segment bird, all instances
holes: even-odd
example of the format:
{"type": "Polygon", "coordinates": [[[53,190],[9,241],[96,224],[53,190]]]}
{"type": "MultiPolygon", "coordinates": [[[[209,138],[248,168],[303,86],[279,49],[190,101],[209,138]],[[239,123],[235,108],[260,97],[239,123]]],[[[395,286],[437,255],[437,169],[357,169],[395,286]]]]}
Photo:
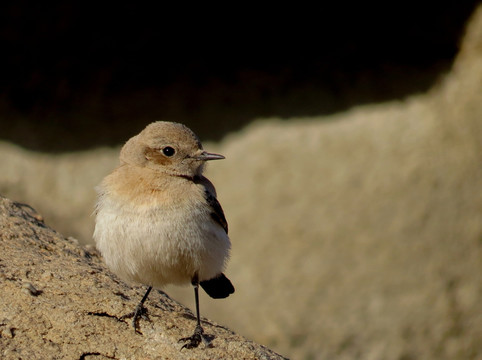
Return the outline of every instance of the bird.
{"type": "Polygon", "coordinates": [[[168,284],[181,285],[191,283],[194,289],[197,322],[193,335],[178,340],[185,343],[181,348],[196,348],[203,341],[210,346],[210,340],[201,326],[199,304],[199,285],[213,299],[223,299],[234,293],[234,286],[224,273],[230,254],[231,244],[228,234],[228,224],[222,208],[217,199],[215,187],[203,174],[206,161],[225,159],[223,155],[205,151],[198,137],[185,125],[173,122],[158,121],[150,124],[137,135],[129,139],[120,150],[119,165],[96,186],[97,200],[95,208],[95,227],[93,235],[96,245],[109,269],[127,282],[147,286],[147,290],[134,311],[124,317],[133,317],[132,324],[136,332],[139,318],[146,318],[147,311],[144,304],[153,288],[161,288],[168,284]]]}

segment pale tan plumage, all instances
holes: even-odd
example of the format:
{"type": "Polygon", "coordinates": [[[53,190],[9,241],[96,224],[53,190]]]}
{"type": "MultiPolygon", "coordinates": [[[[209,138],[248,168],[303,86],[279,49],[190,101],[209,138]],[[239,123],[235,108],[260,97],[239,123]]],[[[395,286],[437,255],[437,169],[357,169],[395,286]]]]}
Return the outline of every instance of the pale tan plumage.
{"type": "MultiPolygon", "coordinates": [[[[98,188],[98,202],[96,208],[96,224],[94,235],[97,246],[110,269],[127,281],[145,284],[150,288],[136,310],[133,324],[143,310],[142,305],[151,288],[171,284],[192,283],[195,287],[197,301],[197,284],[201,285],[210,296],[217,298],[229,296],[234,290],[228,279],[222,274],[229,256],[230,242],[227,233],[227,225],[221,207],[217,201],[214,186],[202,174],[205,161],[224,158],[220,155],[207,153],[202,148],[200,141],[193,132],[181,124],[165,122],[157,122],[149,125],[138,135],[130,139],[121,150],[119,167],[106,177],[98,188]]],[[[196,347],[203,337],[199,322],[193,337],[183,339],[191,342],[186,347],[196,347]]]]}

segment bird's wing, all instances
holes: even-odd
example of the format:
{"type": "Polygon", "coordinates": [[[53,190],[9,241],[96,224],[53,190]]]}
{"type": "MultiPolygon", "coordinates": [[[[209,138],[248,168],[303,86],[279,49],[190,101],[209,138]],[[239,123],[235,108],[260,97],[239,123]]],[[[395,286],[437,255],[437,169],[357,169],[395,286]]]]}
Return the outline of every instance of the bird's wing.
{"type": "Polygon", "coordinates": [[[211,210],[211,216],[214,221],[221,225],[225,232],[228,233],[228,224],[226,219],[222,208],[220,204],[214,195],[207,189],[205,191],[205,197],[209,206],[210,206],[211,210]]]}
{"type": "Polygon", "coordinates": [[[228,224],[226,219],[222,208],[216,197],[216,191],[213,184],[209,180],[203,176],[194,178],[194,181],[198,184],[203,185],[204,189],[204,196],[209,207],[211,211],[211,218],[222,227],[227,235],[228,231],[228,224]]]}

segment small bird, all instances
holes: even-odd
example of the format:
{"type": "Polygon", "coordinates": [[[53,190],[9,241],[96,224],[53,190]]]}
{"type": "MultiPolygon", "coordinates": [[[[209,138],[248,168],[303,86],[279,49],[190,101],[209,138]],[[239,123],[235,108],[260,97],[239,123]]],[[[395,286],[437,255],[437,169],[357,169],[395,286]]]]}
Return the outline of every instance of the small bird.
{"type": "Polygon", "coordinates": [[[180,285],[190,283],[194,286],[197,322],[193,335],[178,340],[185,343],[182,348],[195,348],[203,341],[210,343],[201,326],[198,291],[199,285],[213,298],[226,298],[235,291],[232,282],[223,274],[230,252],[231,245],[228,235],[228,225],[221,206],[217,200],[214,185],[202,175],[206,161],[224,159],[224,156],[204,151],[199,138],[187,127],[178,123],[158,121],[150,124],[141,132],[127,141],[120,153],[120,165],[97,186],[98,198],[95,211],[96,217],[94,236],[97,247],[103,256],[108,267],[121,278],[129,282],[147,285],[147,291],[133,313],[125,316],[132,317],[135,332],[139,317],[145,317],[146,311],[144,303],[153,287],[158,288],[168,284],[180,285]]]}

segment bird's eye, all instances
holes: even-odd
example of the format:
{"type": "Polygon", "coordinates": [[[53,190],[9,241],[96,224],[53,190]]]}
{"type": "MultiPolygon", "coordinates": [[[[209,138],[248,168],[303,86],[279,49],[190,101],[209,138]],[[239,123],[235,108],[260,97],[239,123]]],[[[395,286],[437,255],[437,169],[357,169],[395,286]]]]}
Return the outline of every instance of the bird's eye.
{"type": "Polygon", "coordinates": [[[175,149],[169,146],[167,146],[162,149],[162,153],[166,156],[169,157],[173,156],[175,153],[175,149]]]}

